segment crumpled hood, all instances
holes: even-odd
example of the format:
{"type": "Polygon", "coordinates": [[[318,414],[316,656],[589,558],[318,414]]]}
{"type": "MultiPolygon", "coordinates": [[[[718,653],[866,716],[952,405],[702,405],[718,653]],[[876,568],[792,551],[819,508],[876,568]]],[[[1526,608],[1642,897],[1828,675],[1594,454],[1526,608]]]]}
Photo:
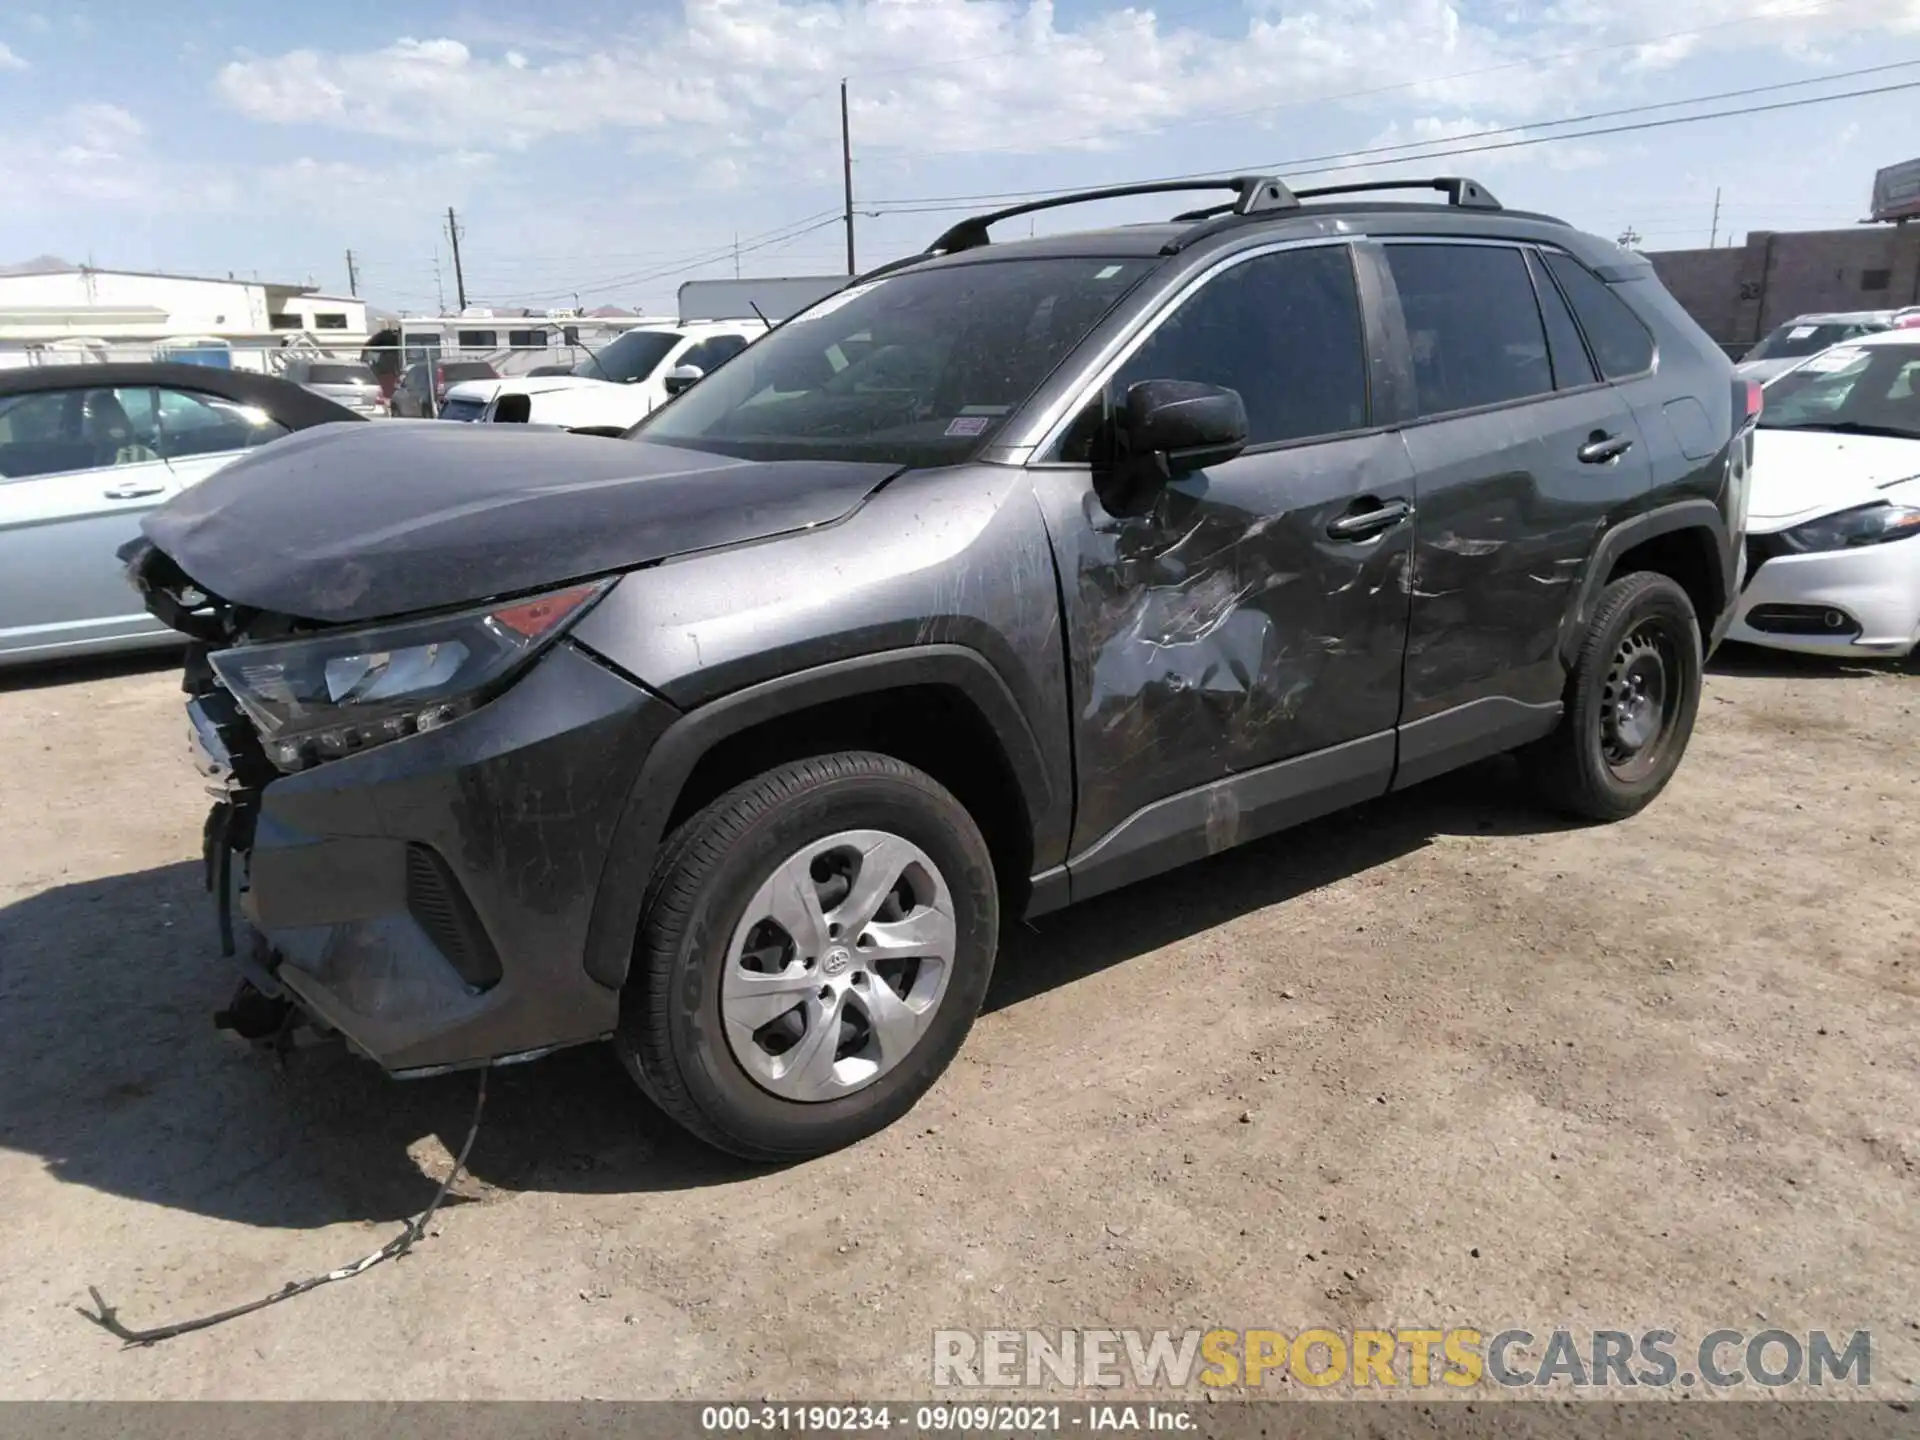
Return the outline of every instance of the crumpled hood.
{"type": "Polygon", "coordinates": [[[675,447],[506,426],[391,421],[377,424],[332,424],[295,433],[229,465],[144,517],[143,531],[198,587],[235,604],[321,622],[357,622],[524,592],[690,553],[841,520],[901,467],[890,464],[800,460],[751,462],[675,447]]]}
{"type": "Polygon", "coordinates": [[[1763,534],[1830,513],[1880,501],[1914,504],[1920,485],[1910,483],[1920,472],[1920,440],[1868,435],[1847,435],[1814,430],[1770,429],[1763,426],[1756,434],[1748,515],[1749,529],[1763,534]]]}

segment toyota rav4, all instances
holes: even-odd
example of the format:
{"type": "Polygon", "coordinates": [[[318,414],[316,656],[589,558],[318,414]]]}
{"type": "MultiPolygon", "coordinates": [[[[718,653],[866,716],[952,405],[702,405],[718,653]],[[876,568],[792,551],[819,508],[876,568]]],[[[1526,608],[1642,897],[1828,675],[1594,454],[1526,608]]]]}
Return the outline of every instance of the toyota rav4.
{"type": "Polygon", "coordinates": [[[224,1022],[254,1037],[313,1023],[402,1076],[505,1063],[606,1039],[661,1108],[712,1143],[751,1158],[799,1158],[847,1144],[904,1114],[957,1054],[987,990],[1002,927],[1496,754],[1516,750],[1553,803],[1595,821],[1634,815],[1669,783],[1694,727],[1704,659],[1729,623],[1757,395],[1634,254],[1453,179],[1304,192],[1253,178],[1085,192],[962,221],[924,253],[858,278],[706,376],[621,439],[485,426],[332,426],[281,439],[156,510],[125,558],[154,611],[194,640],[186,675],[194,746],[215,793],[205,847],[220,922],[243,978],[224,1022]],[[1185,189],[1226,197],[1168,221],[990,244],[994,222],[1060,204],[1185,189]]]}

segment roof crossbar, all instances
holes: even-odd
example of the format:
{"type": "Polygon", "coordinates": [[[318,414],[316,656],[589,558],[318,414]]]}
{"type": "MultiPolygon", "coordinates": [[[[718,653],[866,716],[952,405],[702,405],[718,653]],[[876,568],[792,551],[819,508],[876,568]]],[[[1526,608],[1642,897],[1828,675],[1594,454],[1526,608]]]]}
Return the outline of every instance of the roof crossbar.
{"type": "Polygon", "coordinates": [[[1294,193],[1301,199],[1389,190],[1432,190],[1444,193],[1451,207],[1498,212],[1504,207],[1484,186],[1467,177],[1439,177],[1425,180],[1387,180],[1351,183],[1298,190],[1294,193]]]}
{"type": "Polygon", "coordinates": [[[1214,180],[1154,182],[1111,187],[1063,194],[967,218],[949,228],[928,247],[927,254],[952,254],[990,244],[988,230],[992,225],[1011,218],[1055,208],[1129,196],[1231,190],[1236,198],[1208,212],[1214,214],[1250,215],[1296,208],[1298,202],[1285,184],[1272,176],[1242,176],[1214,180]]]}

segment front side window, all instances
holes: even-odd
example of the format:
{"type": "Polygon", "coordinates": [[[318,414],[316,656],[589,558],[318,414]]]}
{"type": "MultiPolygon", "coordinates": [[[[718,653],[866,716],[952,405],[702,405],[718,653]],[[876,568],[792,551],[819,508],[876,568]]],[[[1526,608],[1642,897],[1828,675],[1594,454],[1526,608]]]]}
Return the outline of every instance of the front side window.
{"type": "Polygon", "coordinates": [[[1567,296],[1606,379],[1617,380],[1644,373],[1654,365],[1654,340],[1646,326],[1609,285],[1570,256],[1549,252],[1545,257],[1547,266],[1567,296]]]}
{"type": "Polygon", "coordinates": [[[1395,244],[1384,247],[1401,303],[1411,350],[1419,415],[1424,417],[1544,395],[1555,388],[1546,336],[1522,252],[1505,246],[1430,244],[1395,244]]]}
{"type": "Polygon", "coordinates": [[[908,270],[842,290],[792,318],[636,428],[641,438],[749,458],[838,458],[924,465],[954,463],[978,451],[1158,260],[1070,257],[991,259],[908,270]]]}
{"type": "Polygon", "coordinates": [[[1920,344],[1839,346],[1814,357],[1767,384],[1760,426],[1766,429],[1810,430],[1844,434],[1868,434],[1920,440],[1920,396],[1914,383],[1920,375],[1920,344]]]}
{"type": "Polygon", "coordinates": [[[573,375],[619,383],[640,383],[648,379],[672,351],[680,344],[683,337],[677,332],[635,329],[630,330],[605,346],[594,351],[573,367],[573,375]]]}
{"type": "Polygon", "coordinates": [[[1094,407],[1075,424],[1061,448],[1062,460],[1085,461],[1096,442],[1098,416],[1117,406],[1133,383],[1159,379],[1198,381],[1238,391],[1247,411],[1250,446],[1340,434],[1368,424],[1368,390],[1362,317],[1348,247],[1340,245],[1264,254],[1228,267],[1187,298],[1121,366],[1094,407]]]}

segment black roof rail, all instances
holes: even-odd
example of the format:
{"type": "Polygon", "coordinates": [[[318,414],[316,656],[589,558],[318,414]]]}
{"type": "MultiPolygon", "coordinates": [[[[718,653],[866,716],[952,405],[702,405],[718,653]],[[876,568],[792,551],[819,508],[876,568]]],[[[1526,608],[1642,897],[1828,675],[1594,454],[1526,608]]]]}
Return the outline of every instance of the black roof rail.
{"type": "Polygon", "coordinates": [[[970,217],[952,226],[930,245],[925,254],[952,254],[989,244],[988,228],[1001,221],[1044,210],[1114,198],[1144,195],[1231,190],[1236,198],[1205,213],[1247,216],[1296,208],[1298,203],[1292,191],[1277,178],[1264,176],[1241,176],[1209,180],[1141,183],[1068,193],[970,217]]]}

